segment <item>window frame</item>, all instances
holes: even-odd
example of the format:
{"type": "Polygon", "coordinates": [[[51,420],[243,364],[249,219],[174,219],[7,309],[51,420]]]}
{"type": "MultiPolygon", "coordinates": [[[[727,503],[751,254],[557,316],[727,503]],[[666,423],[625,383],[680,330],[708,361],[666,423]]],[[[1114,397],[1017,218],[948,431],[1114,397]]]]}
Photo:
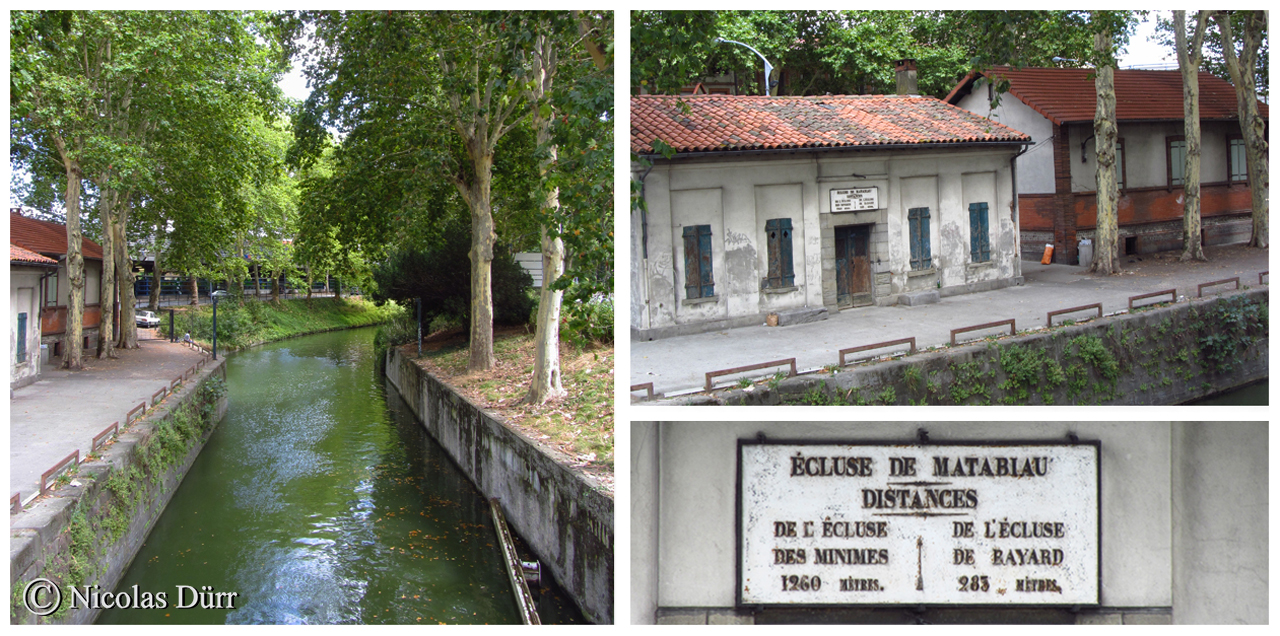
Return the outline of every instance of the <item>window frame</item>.
{"type": "Polygon", "coordinates": [[[1185,135],[1174,135],[1172,136],[1166,136],[1166,148],[1167,190],[1185,187],[1185,160],[1186,154],[1185,135]],[[1174,173],[1173,148],[1175,142],[1182,142],[1182,156],[1181,169],[1184,173],[1181,177],[1182,183],[1174,183],[1174,173]]]}
{"type": "Polygon", "coordinates": [[[795,281],[793,255],[793,227],[790,218],[768,219],[765,224],[766,254],[767,268],[765,280],[765,288],[778,288],[795,287],[795,281]]]}
{"type": "Polygon", "coordinates": [[[1238,183],[1247,184],[1249,180],[1247,153],[1247,147],[1243,138],[1242,134],[1228,134],[1226,140],[1226,156],[1227,180],[1228,184],[1234,184],[1238,183]],[[1233,178],[1232,161],[1232,142],[1239,140],[1244,154],[1243,159],[1243,164],[1242,178],[1238,179],[1233,178]]]}
{"type": "Polygon", "coordinates": [[[1118,136],[1117,140],[1118,168],[1118,190],[1122,191],[1127,189],[1127,174],[1126,169],[1127,159],[1127,155],[1125,147],[1124,138],[1118,136]]]}

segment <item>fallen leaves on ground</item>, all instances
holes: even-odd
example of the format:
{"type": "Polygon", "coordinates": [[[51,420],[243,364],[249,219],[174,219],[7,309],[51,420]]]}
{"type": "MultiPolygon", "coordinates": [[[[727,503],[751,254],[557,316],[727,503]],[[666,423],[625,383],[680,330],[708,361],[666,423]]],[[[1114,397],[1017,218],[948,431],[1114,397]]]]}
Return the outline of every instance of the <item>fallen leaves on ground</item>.
{"type": "MultiPolygon", "coordinates": [[[[539,405],[523,403],[532,376],[534,337],[522,328],[499,330],[495,335],[496,367],[486,372],[470,373],[466,371],[468,356],[464,334],[436,334],[423,346],[423,357],[415,360],[419,366],[447,382],[478,405],[505,418],[507,423],[532,439],[558,450],[568,456],[570,466],[592,475],[612,496],[614,484],[614,429],[613,384],[614,354],[611,346],[596,345],[581,349],[565,343],[561,344],[561,377],[566,396],[539,405]]],[[[417,352],[415,342],[401,347],[401,354],[412,361],[417,352]]]]}

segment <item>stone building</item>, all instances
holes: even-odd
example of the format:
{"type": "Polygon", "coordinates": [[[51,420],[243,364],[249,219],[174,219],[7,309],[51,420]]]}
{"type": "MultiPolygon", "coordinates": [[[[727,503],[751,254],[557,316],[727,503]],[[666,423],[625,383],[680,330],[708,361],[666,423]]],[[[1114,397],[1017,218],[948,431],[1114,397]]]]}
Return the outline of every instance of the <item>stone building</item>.
{"type": "MultiPolygon", "coordinates": [[[[1017,181],[1024,258],[1040,259],[1045,243],[1055,244],[1054,262],[1076,264],[1079,240],[1092,237],[1096,224],[1096,153],[1093,124],[1096,108],[1096,91],[1091,69],[1023,68],[1000,68],[968,74],[946,97],[947,102],[1029,134],[1034,143],[1017,161],[1017,181]],[[994,111],[990,105],[995,95],[994,81],[1010,82],[994,111]]],[[[1136,254],[1181,248],[1185,150],[1182,81],[1180,71],[1118,70],[1114,73],[1118,130],[1120,254],[1136,254]]],[[[1247,241],[1250,235],[1251,196],[1235,91],[1230,83],[1202,71],[1199,75],[1201,130],[1201,183],[1203,242],[1208,245],[1247,241]]],[[[1268,105],[1258,104],[1261,116],[1268,117],[1268,105]]]]}
{"type": "Polygon", "coordinates": [[[892,623],[1262,624],[1268,623],[1268,424],[1264,422],[727,422],[633,423],[631,427],[631,623],[646,624],[892,623]],[[857,456],[876,451],[905,456],[931,449],[943,457],[915,468],[825,452],[833,444],[859,445],[857,456]],[[766,448],[769,443],[781,448],[780,478],[759,480],[744,449],[766,448]],[[941,504],[913,502],[894,511],[890,492],[873,488],[887,482],[895,492],[938,488],[941,504]],[[751,526],[760,517],[764,518],[764,564],[752,563],[751,526]],[[1094,458],[1086,471],[1058,474],[1069,453],[1094,458]],[[1048,480],[1044,499],[1022,501],[1017,492],[1039,480],[1048,480]],[[767,496],[781,502],[790,515],[757,514],[767,496]],[[743,571],[762,566],[767,574],[751,580],[743,571]],[[963,452],[946,450],[957,444],[971,445],[963,452]],[[770,484],[797,483],[792,490],[770,484]]]}
{"type": "Polygon", "coordinates": [[[27,385],[39,379],[41,360],[40,349],[41,341],[40,306],[41,296],[39,292],[44,280],[56,275],[58,265],[56,261],[11,243],[10,296],[11,324],[10,350],[11,354],[10,365],[11,389],[27,385]]]}
{"type": "Polygon", "coordinates": [[[641,185],[644,204],[631,213],[631,336],[642,340],[764,323],[774,314],[781,324],[826,318],[827,313],[861,305],[930,302],[941,296],[998,288],[1021,283],[1013,157],[1031,140],[1027,135],[932,98],[909,95],[876,96],[776,97],[702,95],[694,96],[634,96],[631,100],[631,149],[639,158],[632,175],[641,185]]]}

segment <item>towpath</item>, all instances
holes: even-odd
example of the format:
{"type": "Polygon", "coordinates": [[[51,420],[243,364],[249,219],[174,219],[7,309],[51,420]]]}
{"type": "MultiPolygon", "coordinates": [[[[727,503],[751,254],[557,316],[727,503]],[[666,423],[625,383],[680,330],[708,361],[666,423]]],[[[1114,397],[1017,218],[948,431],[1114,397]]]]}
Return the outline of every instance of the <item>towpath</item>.
{"type": "MultiPolygon", "coordinates": [[[[942,298],[939,303],[915,306],[862,307],[833,313],[827,320],[783,327],[753,326],[630,344],[630,385],[652,383],[656,394],[674,395],[702,389],[707,372],[795,357],[798,371],[838,364],[840,349],[914,337],[919,349],[949,343],[951,329],[1015,318],[1019,330],[1045,326],[1046,312],[1100,302],[1106,315],[1127,309],[1130,296],[1175,288],[1179,297],[1196,297],[1198,284],[1239,276],[1241,286],[1258,287],[1260,272],[1268,271],[1268,251],[1233,245],[1205,248],[1209,262],[1177,262],[1178,252],[1122,257],[1123,273],[1112,276],[1094,276],[1081,267],[1021,262],[1025,284],[998,290],[942,298]]],[[[747,373],[748,378],[772,375],[784,366],[747,373]]],[[[1229,283],[1204,290],[1206,295],[1234,289],[1229,283]]],[[[1054,319],[1082,319],[1094,314],[1081,312],[1054,319]]],[[[993,328],[960,338],[974,338],[998,333],[993,328]]],[[[632,392],[633,400],[646,394],[642,391],[632,392]]]]}
{"type": "Polygon", "coordinates": [[[40,381],[12,391],[10,409],[10,497],[17,493],[24,502],[38,492],[41,474],[78,449],[82,461],[89,452],[93,437],[117,421],[124,430],[128,412],[142,403],[150,404],[152,396],[206,356],[181,344],[154,338],[152,330],[139,329],[139,349],[117,350],[118,358],[102,360],[86,355],[84,371],[67,371],[48,364],[43,366],[40,381]]]}

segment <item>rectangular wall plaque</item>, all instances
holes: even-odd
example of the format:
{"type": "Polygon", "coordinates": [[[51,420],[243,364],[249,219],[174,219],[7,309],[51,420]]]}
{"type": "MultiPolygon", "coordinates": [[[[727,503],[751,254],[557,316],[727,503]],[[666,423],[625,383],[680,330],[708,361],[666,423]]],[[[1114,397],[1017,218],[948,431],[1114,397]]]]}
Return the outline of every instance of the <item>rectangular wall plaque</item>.
{"type": "Polygon", "coordinates": [[[831,212],[843,212],[872,210],[879,209],[878,198],[878,186],[847,189],[834,189],[830,191],[830,206],[831,212]]]}
{"type": "Polygon", "coordinates": [[[1095,605],[1099,603],[1099,444],[930,444],[918,445],[779,443],[744,440],[739,442],[738,523],[738,605],[881,605],[904,604],[1002,605],[1095,605]]]}

